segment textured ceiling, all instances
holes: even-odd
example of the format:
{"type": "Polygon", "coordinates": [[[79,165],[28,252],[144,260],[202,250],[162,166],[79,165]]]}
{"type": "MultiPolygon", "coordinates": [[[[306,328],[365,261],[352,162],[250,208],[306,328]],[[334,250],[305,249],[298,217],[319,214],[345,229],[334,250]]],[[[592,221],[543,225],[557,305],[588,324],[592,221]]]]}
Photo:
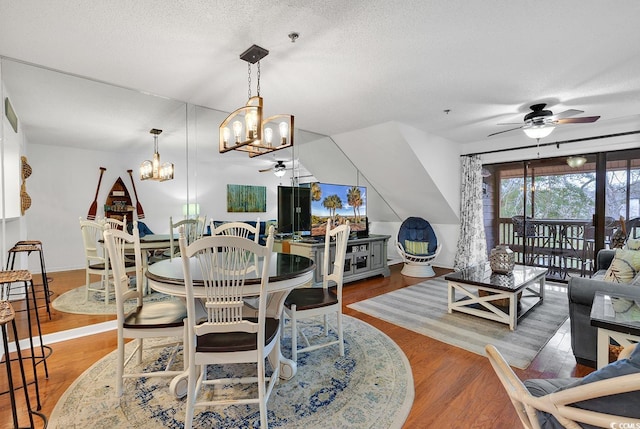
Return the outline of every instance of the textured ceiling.
{"type": "MultiPolygon", "coordinates": [[[[267,114],[294,113],[297,127],[331,136],[393,120],[460,143],[482,142],[489,134],[507,128],[497,123],[521,121],[530,104],[546,101],[555,113],[570,109],[585,110],[584,115],[601,115],[595,124],[563,125],[566,137],[596,136],[601,128],[613,124],[620,132],[639,128],[640,101],[640,2],[633,0],[604,1],[598,0],[531,1],[495,0],[323,0],[247,1],[205,0],[64,0],[58,1],[0,0],[0,55],[171,98],[230,112],[247,101],[247,65],[238,55],[254,43],[271,51],[261,64],[261,90],[267,114]],[[287,36],[292,30],[301,34],[294,44],[287,36]]],[[[527,143],[519,131],[491,139],[509,138],[527,143]]]]}

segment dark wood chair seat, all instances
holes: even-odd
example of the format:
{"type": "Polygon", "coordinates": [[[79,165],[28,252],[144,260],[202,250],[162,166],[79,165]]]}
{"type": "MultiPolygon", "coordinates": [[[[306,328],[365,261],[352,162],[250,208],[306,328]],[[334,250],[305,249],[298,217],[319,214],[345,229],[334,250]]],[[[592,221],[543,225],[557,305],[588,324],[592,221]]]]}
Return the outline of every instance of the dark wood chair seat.
{"type": "MultiPolygon", "coordinates": [[[[255,350],[257,349],[257,334],[242,332],[232,332],[230,333],[216,333],[208,334],[196,337],[196,352],[212,353],[237,352],[255,350]]],[[[274,339],[278,332],[280,320],[272,318],[266,318],[265,335],[265,345],[268,345],[274,339]]],[[[258,318],[248,318],[247,320],[257,323],[258,318]]]]}
{"type": "MultiPolygon", "coordinates": [[[[105,269],[105,265],[104,263],[101,263],[97,264],[93,264],[89,265],[89,269],[103,270],[105,269]]],[[[125,260],[125,268],[135,268],[135,261],[125,260]]]]}
{"type": "Polygon", "coordinates": [[[143,307],[138,307],[135,311],[127,316],[123,323],[123,328],[134,329],[154,329],[183,326],[184,320],[187,316],[187,311],[185,305],[179,301],[166,301],[160,302],[145,303],[143,307]]]}
{"type": "Polygon", "coordinates": [[[294,289],[288,296],[285,301],[285,306],[290,309],[295,304],[298,311],[329,306],[338,303],[338,297],[332,290],[323,288],[300,288],[298,289],[294,289]]]}

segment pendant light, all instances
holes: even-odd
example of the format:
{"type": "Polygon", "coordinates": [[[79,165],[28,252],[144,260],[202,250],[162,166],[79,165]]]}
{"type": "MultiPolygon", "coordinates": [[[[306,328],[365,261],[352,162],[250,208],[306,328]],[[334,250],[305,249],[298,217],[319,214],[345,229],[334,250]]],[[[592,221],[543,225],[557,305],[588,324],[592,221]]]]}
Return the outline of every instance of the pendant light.
{"type": "Polygon", "coordinates": [[[150,130],[150,132],[154,137],[154,152],[152,161],[148,160],[143,161],[140,166],[140,179],[143,180],[149,180],[148,179],[160,181],[172,180],[174,177],[174,164],[167,162],[161,164],[160,159],[160,155],[158,151],[158,137],[163,131],[155,128],[150,130]]]}
{"type": "Polygon", "coordinates": [[[249,98],[245,106],[234,111],[222,122],[219,128],[219,152],[224,153],[234,150],[249,152],[250,158],[279,150],[293,145],[294,115],[280,114],[263,119],[263,100],[260,96],[260,60],[268,55],[269,51],[257,45],[253,45],[241,54],[240,58],[248,63],[248,94],[249,98]],[[251,65],[257,63],[257,96],[252,96],[251,87],[251,65]],[[276,130],[279,137],[274,141],[276,130]]]}

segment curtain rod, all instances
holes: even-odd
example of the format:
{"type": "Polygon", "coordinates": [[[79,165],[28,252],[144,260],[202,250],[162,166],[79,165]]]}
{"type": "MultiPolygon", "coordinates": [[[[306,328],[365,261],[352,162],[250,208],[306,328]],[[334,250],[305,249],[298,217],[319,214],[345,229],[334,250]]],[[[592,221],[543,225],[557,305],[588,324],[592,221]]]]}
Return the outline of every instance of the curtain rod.
{"type": "Polygon", "coordinates": [[[517,147],[513,148],[499,149],[481,152],[464,154],[459,156],[471,156],[504,152],[527,149],[550,146],[555,145],[559,148],[560,144],[565,144],[593,140],[623,136],[629,135],[636,134],[640,133],[640,129],[635,131],[631,131],[619,133],[604,135],[575,139],[561,141],[517,147]]]}

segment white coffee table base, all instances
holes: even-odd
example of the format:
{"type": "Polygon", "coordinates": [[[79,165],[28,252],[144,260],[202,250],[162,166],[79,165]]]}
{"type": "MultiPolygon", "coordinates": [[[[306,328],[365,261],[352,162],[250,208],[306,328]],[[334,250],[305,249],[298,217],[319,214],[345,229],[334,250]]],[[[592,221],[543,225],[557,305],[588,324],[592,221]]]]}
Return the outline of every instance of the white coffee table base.
{"type": "Polygon", "coordinates": [[[545,280],[543,275],[538,281],[538,291],[528,286],[516,291],[506,291],[448,280],[448,313],[455,311],[461,312],[502,323],[507,324],[511,330],[515,330],[517,326],[518,314],[517,310],[519,293],[527,291],[533,294],[528,296],[533,296],[538,298],[538,302],[525,310],[519,315],[521,315],[541,304],[544,298],[545,280]],[[508,299],[510,302],[506,313],[503,307],[494,306],[494,301],[508,299]],[[485,296],[480,296],[477,292],[481,290],[492,293],[485,296]],[[462,299],[456,299],[456,291],[463,295],[462,299]]]}

